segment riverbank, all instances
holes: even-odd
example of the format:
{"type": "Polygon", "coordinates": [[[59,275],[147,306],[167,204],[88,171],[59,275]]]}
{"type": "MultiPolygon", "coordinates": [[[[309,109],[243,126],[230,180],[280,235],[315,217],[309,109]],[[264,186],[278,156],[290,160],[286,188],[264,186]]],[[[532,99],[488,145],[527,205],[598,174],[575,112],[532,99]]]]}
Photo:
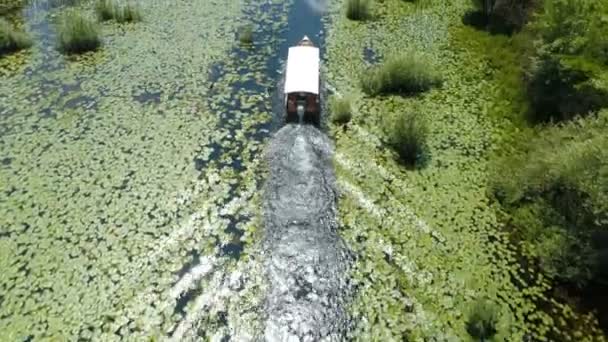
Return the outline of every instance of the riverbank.
{"type": "Polygon", "coordinates": [[[575,314],[570,306],[545,297],[550,284],[539,274],[531,274],[521,262],[518,250],[512,245],[497,216],[498,210],[487,196],[492,154],[505,140],[505,134],[514,129],[508,120],[497,120],[494,108],[506,102],[499,79],[491,69],[489,58],[479,49],[471,48],[476,39],[483,41],[485,33],[467,32],[468,41],[462,41],[462,30],[473,30],[462,25],[462,18],[470,8],[470,1],[439,2],[431,0],[424,5],[394,0],[373,3],[372,18],[363,22],[349,21],[344,15],[342,2],[334,2],[327,42],[327,71],[329,83],[341,94],[352,98],[353,120],[345,127],[331,127],[336,143],[337,180],[342,193],[339,209],[343,236],[358,256],[353,275],[360,291],[351,311],[359,323],[352,335],[357,340],[382,340],[397,339],[420,340],[432,338],[462,340],[471,338],[471,327],[486,320],[495,327],[495,340],[545,340],[557,337],[566,340],[601,339],[593,318],[575,314]],[[443,86],[416,97],[387,96],[376,98],[367,97],[360,90],[360,76],[365,69],[389,56],[407,51],[420,52],[442,74],[443,86]],[[429,125],[429,135],[424,162],[418,169],[408,170],[397,161],[396,155],[388,145],[382,127],[385,119],[413,110],[424,116],[429,125]]]}

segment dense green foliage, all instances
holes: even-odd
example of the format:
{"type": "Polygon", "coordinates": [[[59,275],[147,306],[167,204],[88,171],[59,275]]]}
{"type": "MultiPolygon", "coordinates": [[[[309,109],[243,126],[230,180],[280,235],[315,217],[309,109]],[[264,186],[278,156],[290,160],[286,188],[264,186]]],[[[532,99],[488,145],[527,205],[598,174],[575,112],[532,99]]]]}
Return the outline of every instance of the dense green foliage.
{"type": "Polygon", "coordinates": [[[496,307],[487,301],[483,300],[478,300],[473,304],[469,313],[467,324],[467,331],[475,340],[482,341],[486,341],[492,338],[497,332],[498,317],[496,307]]]}
{"type": "Polygon", "coordinates": [[[17,31],[11,27],[11,25],[7,22],[4,19],[0,18],[0,56],[20,50],[29,47],[32,43],[28,36],[25,33],[17,31]]]}
{"type": "MultiPolygon", "coordinates": [[[[532,111],[526,81],[531,59],[543,50],[536,12],[544,13],[539,0],[527,13],[528,24],[506,35],[462,25],[462,18],[471,8],[471,0],[440,2],[423,7],[403,1],[376,1],[374,11],[378,20],[362,25],[339,16],[328,47],[330,80],[338,90],[349,91],[358,79],[366,89],[367,79],[360,76],[368,65],[365,53],[370,49],[383,57],[403,53],[404,46],[421,52],[441,70],[442,85],[416,97],[390,96],[362,96],[352,103],[358,118],[349,125],[348,133],[335,128],[337,152],[337,180],[347,195],[339,202],[344,235],[359,257],[353,271],[361,290],[354,306],[354,317],[362,317],[355,340],[434,340],[553,341],[604,340],[593,315],[580,306],[573,287],[562,282],[568,273],[589,279],[592,270],[598,273],[602,248],[596,248],[586,234],[572,234],[577,229],[572,223],[564,224],[564,199],[578,203],[587,196],[566,188],[569,193],[531,191],[527,186],[528,177],[540,177],[544,172],[524,176],[523,170],[536,164],[547,154],[558,154],[557,148],[530,153],[546,133],[542,125],[530,124],[525,113],[532,111]],[[422,112],[429,126],[427,141],[415,172],[403,167],[383,142],[397,148],[397,114],[422,112]],[[510,201],[511,191],[526,193],[510,201]],[[473,298],[484,298],[483,302],[471,304],[473,298]]],[[[559,153],[555,162],[566,156],[559,153]]],[[[549,167],[538,164],[539,171],[549,167]]],[[[550,129],[560,132],[561,126],[550,129]]]]}
{"type": "MultiPolygon", "coordinates": [[[[600,33],[606,31],[607,3],[594,1],[546,0],[538,3],[539,14],[521,31],[510,37],[490,36],[490,41],[484,42],[490,66],[497,68],[492,76],[500,86],[499,95],[505,99],[492,109],[496,120],[508,120],[512,124],[502,127],[502,146],[497,151],[493,174],[490,180],[492,195],[501,205],[500,218],[524,257],[521,264],[530,272],[541,274],[549,279],[550,287],[576,289],[582,294],[588,286],[591,288],[608,281],[608,204],[608,169],[605,162],[608,143],[604,133],[608,130],[607,112],[601,109],[608,106],[608,60],[607,37],[600,33]]],[[[576,293],[568,291],[570,296],[577,297],[576,293]]]]}
{"type": "Polygon", "coordinates": [[[534,62],[528,73],[528,88],[532,110],[531,119],[535,122],[560,121],[571,119],[577,115],[584,115],[592,111],[608,106],[608,73],[605,68],[608,64],[608,20],[608,3],[588,0],[549,0],[545,2],[544,10],[534,28],[539,32],[541,40],[534,62]]]}
{"type": "Polygon", "coordinates": [[[99,0],[96,5],[96,11],[99,18],[104,21],[113,19],[117,11],[117,7],[118,5],[115,1],[109,0],[99,0]]]}
{"type": "Polygon", "coordinates": [[[335,97],[330,98],[329,104],[330,104],[331,119],[333,123],[340,124],[346,124],[351,120],[352,116],[352,112],[350,100],[348,98],[333,96],[335,97]]]}
{"type": "Polygon", "coordinates": [[[441,78],[432,65],[422,56],[416,53],[411,52],[405,54],[391,57],[384,63],[377,67],[372,68],[365,73],[360,81],[364,92],[370,95],[389,94],[403,94],[408,95],[426,91],[435,86],[440,84],[441,78]]]}
{"type": "Polygon", "coordinates": [[[252,44],[253,42],[253,27],[250,25],[246,25],[241,27],[238,33],[238,38],[241,44],[248,45],[252,44]]]}
{"type": "Polygon", "coordinates": [[[474,17],[477,25],[486,27],[491,31],[496,32],[511,33],[520,30],[528,21],[532,11],[538,4],[539,0],[473,0],[474,5],[478,12],[470,13],[469,16],[474,17]]]}
{"type": "Polygon", "coordinates": [[[511,215],[510,225],[539,259],[539,265],[546,274],[572,283],[583,284],[594,276],[594,270],[601,262],[596,257],[597,253],[607,249],[608,245],[593,244],[594,237],[605,234],[608,223],[608,166],[605,162],[608,157],[608,112],[602,112],[598,117],[579,119],[566,124],[546,129],[536,138],[524,144],[519,153],[504,158],[497,168],[494,186],[496,196],[511,215]]]}
{"type": "Polygon", "coordinates": [[[413,111],[410,111],[397,115],[385,121],[385,130],[388,137],[388,142],[397,152],[401,160],[405,165],[410,167],[417,166],[421,159],[425,148],[428,134],[428,125],[425,119],[420,113],[413,111]]]}
{"type": "Polygon", "coordinates": [[[25,3],[25,0],[0,0],[0,15],[1,15],[15,11],[23,7],[25,3]]]}
{"type": "Polygon", "coordinates": [[[370,14],[370,5],[369,0],[347,0],[346,5],[346,15],[348,19],[355,20],[364,20],[369,18],[370,14]]]}
{"type": "Polygon", "coordinates": [[[58,30],[58,46],[61,51],[65,53],[72,53],[76,54],[85,52],[95,50],[101,45],[101,40],[99,36],[99,29],[96,23],[76,12],[72,11],[67,13],[62,17],[58,30]]]}
{"type": "Polygon", "coordinates": [[[129,22],[133,22],[140,21],[142,18],[140,11],[138,7],[130,3],[123,5],[119,4],[116,0],[99,0],[96,5],[96,11],[99,18],[104,21],[115,20],[120,23],[129,22]]]}

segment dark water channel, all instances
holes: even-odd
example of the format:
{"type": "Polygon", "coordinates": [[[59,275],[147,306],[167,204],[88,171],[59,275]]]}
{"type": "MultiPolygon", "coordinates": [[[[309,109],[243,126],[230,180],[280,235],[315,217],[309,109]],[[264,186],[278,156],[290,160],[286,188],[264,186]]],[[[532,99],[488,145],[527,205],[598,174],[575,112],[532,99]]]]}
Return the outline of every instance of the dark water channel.
{"type": "MultiPolygon", "coordinates": [[[[349,319],[345,310],[350,291],[347,272],[352,257],[337,232],[336,210],[337,192],[332,163],[333,147],[329,138],[315,126],[290,124],[279,129],[271,139],[267,153],[270,172],[265,188],[264,208],[265,226],[264,248],[266,260],[265,265],[269,287],[266,299],[266,319],[264,335],[267,341],[343,341],[349,328],[349,319]]],[[[286,38],[280,48],[280,56],[287,56],[287,49],[307,34],[320,49],[323,57],[322,12],[318,2],[297,0],[290,10],[286,38]]],[[[280,123],[284,116],[281,93],[282,83],[279,76],[278,105],[274,106],[274,119],[280,123]]],[[[276,63],[276,70],[281,70],[282,65],[276,63]]]]}
{"type": "MultiPolygon", "coordinates": [[[[227,143],[214,143],[210,146],[200,146],[213,149],[212,158],[207,161],[194,159],[195,168],[202,171],[212,165],[231,172],[244,173],[248,167],[244,151],[252,141],[267,146],[268,179],[256,178],[257,188],[264,191],[264,237],[263,247],[268,288],[263,315],[265,320],[264,340],[283,341],[343,340],[349,323],[345,310],[349,289],[346,274],[351,257],[337,233],[336,210],[337,193],[331,161],[333,149],[330,141],[320,129],[311,126],[285,125],[282,93],[283,75],[288,49],[296,44],[306,35],[320,48],[322,59],[324,51],[323,18],[325,2],[312,0],[296,0],[291,2],[262,4],[246,9],[243,22],[254,27],[253,44],[234,47],[229,61],[215,65],[209,72],[212,90],[207,100],[209,106],[220,105],[220,127],[231,137],[243,132],[245,141],[234,139],[227,143]],[[234,95],[227,99],[223,94],[226,88],[214,87],[236,71],[241,77],[227,85],[234,95]],[[257,110],[271,114],[255,122],[252,127],[244,127],[244,120],[254,115],[257,110]],[[233,101],[235,94],[245,97],[263,96],[247,108],[243,100],[233,101]],[[259,16],[259,11],[270,16],[259,16]],[[231,60],[242,61],[235,64],[231,60]]],[[[224,255],[238,260],[247,247],[239,239],[244,233],[239,227],[250,218],[246,215],[225,217],[229,222],[225,232],[234,236],[233,242],[220,247],[224,255]]],[[[198,294],[196,289],[180,297],[176,309],[179,314],[198,294]]],[[[226,200],[238,196],[239,183],[234,183],[226,200]]],[[[184,274],[198,264],[194,261],[180,272],[184,274]]]]}

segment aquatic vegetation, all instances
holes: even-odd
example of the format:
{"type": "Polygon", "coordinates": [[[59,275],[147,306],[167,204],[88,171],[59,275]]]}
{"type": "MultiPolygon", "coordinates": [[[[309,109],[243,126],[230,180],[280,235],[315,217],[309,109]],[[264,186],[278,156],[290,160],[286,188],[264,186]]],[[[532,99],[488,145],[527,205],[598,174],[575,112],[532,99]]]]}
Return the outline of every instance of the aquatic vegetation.
{"type": "Polygon", "coordinates": [[[114,19],[116,17],[118,9],[118,3],[114,0],[98,0],[95,8],[98,16],[100,20],[105,21],[114,19]]]}
{"type": "Polygon", "coordinates": [[[569,120],[579,115],[584,115],[608,106],[608,85],[606,81],[608,73],[605,67],[608,62],[608,39],[605,34],[608,29],[608,23],[605,19],[608,14],[608,6],[605,2],[585,1],[547,0],[544,10],[535,24],[540,41],[531,66],[527,71],[527,81],[531,107],[530,119],[535,123],[555,122],[569,120]]]}
{"type": "Polygon", "coordinates": [[[331,116],[331,121],[337,124],[346,124],[351,120],[352,116],[352,111],[350,98],[342,97],[332,96],[329,101],[329,105],[331,116]]]}
{"type": "Polygon", "coordinates": [[[361,85],[364,92],[370,95],[391,94],[413,94],[426,91],[435,86],[441,84],[441,78],[432,65],[422,56],[413,52],[409,52],[404,54],[390,57],[382,65],[366,71],[361,80],[361,85]]]}
{"type": "Polygon", "coordinates": [[[115,0],[99,0],[96,4],[96,11],[99,18],[101,21],[115,20],[120,23],[141,21],[142,17],[141,12],[138,6],[130,2],[123,5],[115,0]]]}
{"type": "Polygon", "coordinates": [[[79,13],[71,11],[62,16],[58,29],[58,47],[62,52],[70,54],[78,54],[98,49],[101,45],[101,41],[99,27],[95,22],[79,13]]]}
{"type": "Polygon", "coordinates": [[[241,27],[238,33],[238,38],[241,44],[245,45],[249,45],[253,44],[253,26],[251,25],[246,25],[241,27]]]}
{"type": "Polygon", "coordinates": [[[526,122],[516,118],[525,112],[525,87],[521,87],[523,68],[514,66],[521,57],[516,53],[505,53],[523,37],[500,37],[494,43],[493,36],[484,31],[474,30],[462,24],[462,17],[471,7],[470,0],[438,1],[421,8],[402,1],[376,2],[375,11],[380,14],[373,25],[356,25],[343,16],[338,5],[333,8],[327,43],[328,79],[338,93],[351,93],[357,120],[350,123],[348,133],[335,128],[337,181],[344,195],[339,203],[341,232],[358,257],[352,275],[360,290],[350,310],[358,323],[351,337],[359,341],[382,340],[468,340],[472,338],[467,329],[473,302],[482,297],[497,308],[495,341],[548,340],[603,340],[604,336],[593,315],[579,312],[567,301],[554,297],[550,291],[553,285],[534,267],[536,260],[526,263],[528,250],[512,244],[512,237],[506,229],[503,210],[488,197],[490,190],[492,152],[505,153],[514,147],[502,149],[505,142],[527,140],[528,136],[519,136],[514,132],[529,130],[512,126],[526,122]],[[410,50],[424,51],[425,61],[440,68],[442,84],[414,97],[390,96],[367,96],[360,91],[361,73],[368,65],[361,54],[370,45],[379,56],[401,55],[404,45],[410,50]],[[428,126],[427,151],[432,158],[425,159],[424,167],[409,173],[386,146],[384,121],[406,112],[423,113],[428,126]],[[509,85],[520,86],[519,90],[503,88],[505,79],[509,85]]]}
{"type": "Polygon", "coordinates": [[[488,341],[497,333],[498,315],[497,311],[494,305],[484,300],[478,300],[473,305],[469,314],[467,324],[467,331],[475,340],[482,341],[488,341]]]}
{"type": "Polygon", "coordinates": [[[427,143],[428,129],[428,125],[424,117],[421,113],[414,111],[406,111],[408,112],[396,114],[392,119],[385,120],[385,129],[387,133],[389,143],[397,152],[401,160],[408,166],[415,166],[421,158],[427,143]]]}
{"type": "Polygon", "coordinates": [[[8,22],[2,18],[0,18],[0,57],[6,54],[21,50],[29,47],[33,44],[31,40],[25,33],[14,30],[8,22]]]}
{"type": "Polygon", "coordinates": [[[26,0],[1,0],[0,3],[0,15],[3,15],[18,10],[24,6],[26,2],[26,0]]]}
{"type": "MultiPolygon", "coordinates": [[[[257,51],[234,59],[238,45],[233,35],[242,19],[252,17],[268,32],[259,41],[272,47],[277,41],[276,32],[286,25],[284,2],[261,11],[259,3],[198,1],[181,2],[140,2],[147,15],[146,30],[126,30],[120,25],[104,25],[106,51],[68,61],[53,50],[53,40],[39,39],[40,48],[27,58],[28,73],[17,70],[2,75],[0,94],[8,94],[9,101],[0,101],[1,158],[0,167],[0,219],[3,229],[0,239],[0,286],[4,290],[0,312],[0,341],[25,340],[31,335],[33,340],[115,340],[119,334],[136,340],[167,339],[170,331],[176,340],[233,332],[239,336],[255,336],[261,297],[263,272],[255,246],[261,225],[257,217],[261,203],[255,197],[264,175],[258,157],[270,132],[259,129],[271,119],[264,92],[241,85],[249,83],[264,89],[272,83],[265,74],[272,51],[257,51]],[[198,263],[209,259],[214,268],[202,277],[198,263]],[[212,88],[204,73],[219,65],[212,88]],[[139,101],[148,94],[155,94],[159,101],[139,101]],[[203,44],[191,44],[202,36],[208,37],[203,44]],[[20,203],[28,203],[29,210],[19,210],[20,203]]],[[[59,18],[65,8],[41,8],[29,24],[35,36],[44,36],[50,18],[59,18]]]]}
{"type": "Polygon", "coordinates": [[[483,29],[487,29],[495,33],[505,33],[509,34],[521,30],[528,21],[534,10],[541,5],[542,0],[493,0],[489,1],[485,0],[472,0],[473,4],[478,12],[468,12],[465,19],[468,23],[483,29]]]}
{"type": "Polygon", "coordinates": [[[346,0],[346,17],[351,20],[359,20],[359,21],[368,19],[370,15],[370,0],[346,0]]]}
{"type": "Polygon", "coordinates": [[[142,17],[141,12],[138,6],[131,3],[127,3],[123,8],[120,14],[116,19],[119,22],[134,22],[141,21],[142,17]]]}
{"type": "Polygon", "coordinates": [[[547,276],[578,285],[584,285],[592,279],[602,282],[605,276],[597,272],[605,263],[598,257],[606,246],[601,240],[592,241],[594,236],[601,236],[608,216],[608,193],[601,184],[607,184],[605,165],[601,162],[607,157],[608,141],[604,133],[608,126],[608,112],[603,111],[599,116],[576,120],[567,124],[548,128],[542,131],[542,135],[529,139],[513,153],[498,160],[493,174],[492,191],[510,215],[513,233],[540,261],[540,267],[547,276]]]}

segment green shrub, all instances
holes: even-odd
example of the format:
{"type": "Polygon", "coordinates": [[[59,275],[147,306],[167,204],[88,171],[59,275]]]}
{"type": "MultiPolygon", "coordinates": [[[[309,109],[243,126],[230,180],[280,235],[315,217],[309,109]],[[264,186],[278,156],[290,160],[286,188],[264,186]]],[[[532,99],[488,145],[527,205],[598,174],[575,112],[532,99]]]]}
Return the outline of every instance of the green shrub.
{"type": "Polygon", "coordinates": [[[441,83],[439,75],[435,72],[434,67],[421,56],[414,53],[409,53],[404,55],[391,57],[384,63],[365,72],[361,81],[361,85],[364,92],[370,95],[389,94],[413,94],[425,91],[441,83]]]}
{"type": "Polygon", "coordinates": [[[347,0],[346,5],[346,15],[348,19],[353,20],[365,20],[369,18],[369,13],[370,7],[369,0],[347,0]]]}
{"type": "Polygon", "coordinates": [[[589,237],[582,231],[577,231],[576,226],[570,225],[567,218],[570,214],[577,215],[584,212],[574,200],[581,201],[580,194],[570,189],[562,188],[562,190],[553,194],[552,198],[546,199],[537,196],[531,203],[525,202],[519,203],[510,212],[511,222],[510,227],[512,231],[534,255],[536,263],[546,277],[572,283],[579,286],[584,284],[592,278],[592,270],[594,266],[594,254],[589,241],[589,237]],[[568,203],[567,211],[560,212],[560,203],[568,203]],[[559,199],[554,195],[559,194],[559,199]]]}
{"type": "Polygon", "coordinates": [[[100,20],[105,21],[111,20],[115,18],[118,12],[118,4],[113,0],[99,0],[96,4],[96,12],[100,20]]]}
{"type": "Polygon", "coordinates": [[[253,44],[253,26],[251,25],[246,25],[242,27],[241,27],[238,34],[238,38],[241,43],[245,45],[249,45],[253,44]]]}
{"type": "Polygon", "coordinates": [[[0,0],[0,15],[2,15],[20,10],[21,9],[27,4],[25,0],[0,0]]]}
{"type": "Polygon", "coordinates": [[[411,111],[403,113],[385,121],[385,130],[388,137],[388,142],[397,152],[401,160],[406,166],[413,167],[421,160],[426,144],[428,133],[428,128],[426,120],[419,113],[411,111]]]}
{"type": "Polygon", "coordinates": [[[25,33],[14,30],[8,22],[1,18],[0,19],[0,56],[14,52],[23,49],[30,47],[32,43],[28,36],[25,33]]]}
{"type": "Polygon", "coordinates": [[[83,16],[76,12],[72,11],[64,15],[61,19],[58,30],[58,46],[61,52],[72,54],[77,54],[95,50],[101,45],[101,40],[99,36],[99,29],[96,23],[83,16]]]}
{"type": "Polygon", "coordinates": [[[521,30],[528,21],[533,11],[539,4],[540,0],[473,0],[473,3],[478,12],[468,13],[471,19],[475,13],[479,15],[475,20],[476,26],[484,26],[492,32],[499,33],[505,33],[509,34],[521,30]]]}
{"type": "Polygon", "coordinates": [[[96,5],[96,12],[101,21],[115,20],[120,23],[129,22],[134,22],[141,21],[142,17],[139,8],[135,5],[128,3],[124,5],[119,4],[116,0],[99,0],[96,5]]]}
{"type": "Polygon", "coordinates": [[[584,115],[608,106],[608,69],[608,36],[604,33],[608,31],[608,3],[604,1],[580,0],[550,0],[545,3],[544,9],[535,27],[542,39],[539,43],[535,59],[526,73],[527,89],[530,98],[532,122],[562,121],[571,119],[578,115],[584,115]]]}
{"type": "Polygon", "coordinates": [[[471,307],[466,325],[467,332],[475,339],[481,341],[487,341],[497,334],[498,312],[495,305],[485,300],[478,300],[471,307]]]}
{"type": "Polygon", "coordinates": [[[608,63],[608,35],[605,34],[608,29],[608,21],[606,17],[608,13],[608,2],[591,0],[550,0],[545,3],[544,10],[539,19],[537,27],[545,44],[542,50],[558,54],[581,55],[598,60],[602,63],[608,63]]]}
{"type": "Polygon", "coordinates": [[[130,4],[128,4],[123,7],[122,8],[117,18],[116,17],[117,22],[137,22],[142,20],[142,17],[139,9],[136,5],[130,4]]]}
{"type": "Polygon", "coordinates": [[[608,248],[608,242],[601,244],[591,237],[606,230],[608,223],[608,164],[604,163],[608,156],[608,138],[605,133],[608,128],[608,111],[603,111],[597,116],[577,119],[568,123],[546,128],[537,138],[528,138],[516,153],[502,158],[496,165],[491,186],[495,198],[499,200],[508,216],[507,224],[510,228],[514,240],[522,242],[529,250],[533,251],[543,273],[559,280],[580,286],[597,277],[595,265],[600,261],[596,255],[598,251],[608,248]]]}
{"type": "Polygon", "coordinates": [[[602,78],[602,66],[595,63],[591,60],[581,56],[570,56],[543,54],[528,72],[527,77],[527,87],[531,107],[530,118],[532,123],[557,122],[573,119],[576,115],[584,115],[608,106],[608,86],[595,80],[602,78]]]}
{"type": "Polygon", "coordinates": [[[350,100],[346,98],[342,97],[342,98],[334,96],[330,100],[329,105],[330,103],[331,119],[333,123],[340,124],[345,124],[349,122],[352,118],[351,105],[350,100]]]}

